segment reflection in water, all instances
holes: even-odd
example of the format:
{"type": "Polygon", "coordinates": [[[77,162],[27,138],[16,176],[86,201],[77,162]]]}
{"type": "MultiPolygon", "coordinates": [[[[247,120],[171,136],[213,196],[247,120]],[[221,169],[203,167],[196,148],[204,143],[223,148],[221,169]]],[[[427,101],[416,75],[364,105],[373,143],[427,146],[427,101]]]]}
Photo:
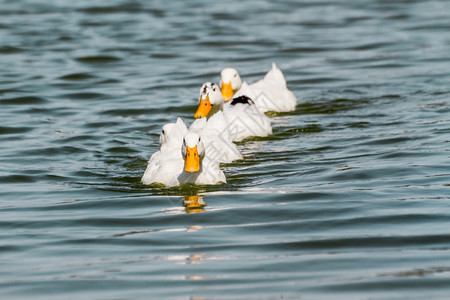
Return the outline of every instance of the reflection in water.
{"type": "MultiPolygon", "coordinates": [[[[187,227],[187,231],[190,232],[196,231],[205,227],[197,225],[192,225],[194,226],[189,226],[187,227]]],[[[196,211],[193,213],[202,212],[200,211],[196,211]]]]}
{"type": "Polygon", "coordinates": [[[194,196],[186,196],[183,201],[183,204],[187,213],[199,213],[204,211],[204,206],[205,208],[206,204],[203,199],[203,196],[196,195],[194,196]]]}
{"type": "Polygon", "coordinates": [[[198,264],[205,259],[203,254],[191,254],[190,256],[186,258],[187,262],[187,264],[198,264]]]}
{"type": "Polygon", "coordinates": [[[190,275],[186,277],[188,280],[203,280],[205,279],[204,276],[198,275],[190,275]]]}

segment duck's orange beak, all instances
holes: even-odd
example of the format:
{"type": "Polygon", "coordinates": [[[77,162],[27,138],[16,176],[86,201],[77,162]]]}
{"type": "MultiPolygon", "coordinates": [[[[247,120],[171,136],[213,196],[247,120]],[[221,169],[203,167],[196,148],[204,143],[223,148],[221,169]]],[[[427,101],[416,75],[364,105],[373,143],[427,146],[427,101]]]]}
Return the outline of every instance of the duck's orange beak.
{"type": "Polygon", "coordinates": [[[211,102],[210,104],[209,96],[208,96],[204,99],[200,99],[199,104],[197,111],[194,116],[196,118],[202,118],[207,116],[212,107],[211,102]]]}
{"type": "Polygon", "coordinates": [[[234,94],[234,92],[232,88],[231,81],[228,83],[224,83],[222,80],[221,85],[221,92],[225,103],[226,102],[230,100],[231,100],[234,94]]]}
{"type": "Polygon", "coordinates": [[[186,150],[185,167],[185,171],[191,173],[198,172],[200,169],[200,160],[199,155],[197,149],[197,144],[195,147],[191,148],[188,146],[186,146],[186,150]]]}

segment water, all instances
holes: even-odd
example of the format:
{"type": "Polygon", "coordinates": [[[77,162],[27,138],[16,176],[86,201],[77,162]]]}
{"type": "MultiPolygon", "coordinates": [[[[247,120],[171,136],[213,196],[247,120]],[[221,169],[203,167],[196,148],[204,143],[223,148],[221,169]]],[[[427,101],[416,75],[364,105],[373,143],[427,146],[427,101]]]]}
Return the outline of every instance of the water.
{"type": "Polygon", "coordinates": [[[0,8],[0,252],[1,256],[0,295],[6,299],[146,299],[150,298],[241,299],[305,298],[310,299],[401,299],[446,298],[450,292],[450,195],[449,191],[450,93],[450,2],[445,0],[413,1],[225,1],[214,3],[201,0],[187,2],[179,1],[37,1],[2,1],[0,8]],[[139,184],[148,159],[158,148],[158,137],[162,126],[180,116],[189,123],[195,111],[199,87],[206,81],[218,82],[220,69],[233,65],[249,83],[261,78],[274,61],[280,66],[299,102],[295,112],[271,116],[274,130],[273,136],[238,143],[245,159],[222,167],[229,183],[222,185],[165,189],[139,184]],[[199,205],[184,206],[185,196],[202,195],[199,205]]]}

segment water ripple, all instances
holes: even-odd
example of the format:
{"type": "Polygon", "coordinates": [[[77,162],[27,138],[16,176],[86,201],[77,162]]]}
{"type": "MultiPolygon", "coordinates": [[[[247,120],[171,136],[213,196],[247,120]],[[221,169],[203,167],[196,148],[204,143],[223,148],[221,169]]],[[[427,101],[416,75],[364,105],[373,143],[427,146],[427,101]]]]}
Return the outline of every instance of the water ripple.
{"type": "Polygon", "coordinates": [[[105,64],[117,62],[121,60],[119,57],[108,55],[97,55],[93,56],[87,56],[79,57],[78,56],[77,61],[84,63],[91,64],[105,64]]]}
{"type": "Polygon", "coordinates": [[[0,101],[0,105],[30,105],[43,104],[47,102],[48,101],[43,98],[35,96],[24,96],[22,97],[18,97],[2,99],[0,101]]]}

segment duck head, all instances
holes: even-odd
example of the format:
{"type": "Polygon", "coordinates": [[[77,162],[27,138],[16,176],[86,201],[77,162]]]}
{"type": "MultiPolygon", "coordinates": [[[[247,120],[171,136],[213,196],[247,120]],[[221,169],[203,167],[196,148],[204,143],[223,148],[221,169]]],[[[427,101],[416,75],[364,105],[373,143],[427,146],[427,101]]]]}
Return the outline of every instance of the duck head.
{"type": "Polygon", "coordinates": [[[233,68],[226,68],[221,71],[221,79],[220,83],[221,87],[221,91],[223,98],[225,102],[229,101],[237,91],[241,88],[242,84],[242,81],[237,70],[233,68]]]}
{"type": "Polygon", "coordinates": [[[166,145],[170,143],[172,139],[170,137],[170,133],[174,126],[176,125],[173,123],[168,123],[163,126],[162,129],[159,140],[161,146],[166,145]]]}
{"type": "Polygon", "coordinates": [[[160,136],[160,141],[161,151],[165,151],[167,149],[171,149],[175,147],[179,147],[180,144],[184,136],[188,131],[186,126],[182,119],[178,117],[176,123],[168,123],[163,126],[160,136]]]}
{"type": "Polygon", "coordinates": [[[205,155],[205,149],[204,145],[201,140],[200,136],[196,133],[189,132],[185,135],[183,140],[182,149],[181,148],[183,158],[185,162],[185,166],[184,169],[186,172],[193,173],[200,171],[201,165],[202,160],[205,155]]]}
{"type": "Polygon", "coordinates": [[[208,82],[204,83],[200,89],[199,101],[199,105],[197,111],[193,117],[198,118],[208,117],[214,114],[218,111],[222,109],[224,101],[220,90],[218,86],[213,83],[208,82]]]}

